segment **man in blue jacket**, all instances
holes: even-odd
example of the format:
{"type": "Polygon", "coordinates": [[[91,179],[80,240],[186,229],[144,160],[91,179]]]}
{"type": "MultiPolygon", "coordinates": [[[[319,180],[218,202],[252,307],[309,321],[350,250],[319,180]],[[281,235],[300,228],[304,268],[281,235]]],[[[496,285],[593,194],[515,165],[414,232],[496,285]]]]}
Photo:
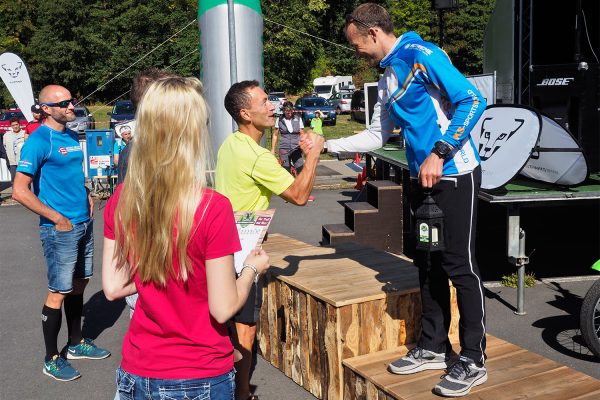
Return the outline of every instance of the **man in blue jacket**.
{"type": "Polygon", "coordinates": [[[433,197],[445,216],[445,249],[439,257],[433,257],[430,267],[424,252],[418,252],[414,260],[420,271],[422,310],[422,332],[416,348],[412,349],[406,356],[390,364],[388,369],[395,374],[410,374],[429,369],[448,369],[448,373],[434,389],[437,394],[455,397],[466,395],[473,386],[483,384],[487,379],[485,364],[485,311],[483,287],[474,254],[477,198],[481,180],[480,158],[470,135],[471,130],[486,107],[485,101],[480,94],[451,63],[445,52],[431,43],[424,41],[414,32],[407,32],[396,39],[389,14],[382,6],[365,2],[346,17],[345,35],[358,56],[367,59],[372,66],[378,65],[386,70],[378,83],[378,98],[375,106],[371,125],[362,132],[350,137],[327,141],[325,147],[328,152],[364,152],[382,147],[387,141],[395,125],[400,127],[405,140],[408,165],[416,188],[411,207],[418,207],[423,197],[423,189],[431,189],[433,197]],[[450,319],[450,299],[448,277],[456,288],[460,315],[460,357],[450,358],[451,348],[448,338],[450,319]]]}

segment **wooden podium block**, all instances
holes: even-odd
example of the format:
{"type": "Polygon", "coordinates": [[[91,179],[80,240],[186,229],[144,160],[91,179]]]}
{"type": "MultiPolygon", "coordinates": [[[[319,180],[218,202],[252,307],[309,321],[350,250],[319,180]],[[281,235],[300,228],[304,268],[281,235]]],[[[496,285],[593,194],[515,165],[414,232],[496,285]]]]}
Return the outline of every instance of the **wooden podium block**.
{"type": "MultiPolygon", "coordinates": [[[[491,335],[487,335],[487,357],[486,366],[488,374],[488,380],[485,384],[475,387],[465,399],[493,400],[502,399],[530,399],[534,398],[555,399],[600,399],[600,381],[491,335]]],[[[432,393],[432,389],[439,381],[443,371],[437,370],[423,371],[414,375],[396,375],[387,371],[387,365],[406,353],[410,345],[344,360],[345,371],[344,382],[344,400],[362,399],[367,400],[406,400],[442,398],[432,393]]],[[[460,351],[459,339],[455,334],[451,339],[455,352],[460,351]]]]}
{"type": "MultiPolygon", "coordinates": [[[[421,308],[417,269],[409,259],[353,243],[343,244],[335,248],[315,247],[281,235],[270,235],[264,247],[270,256],[272,266],[265,280],[258,336],[259,349],[265,359],[319,399],[342,399],[344,386],[342,361],[349,358],[393,348],[416,341],[420,332],[420,318],[421,308]]],[[[455,296],[453,296],[453,317],[451,333],[456,332],[458,328],[455,296]]]]}

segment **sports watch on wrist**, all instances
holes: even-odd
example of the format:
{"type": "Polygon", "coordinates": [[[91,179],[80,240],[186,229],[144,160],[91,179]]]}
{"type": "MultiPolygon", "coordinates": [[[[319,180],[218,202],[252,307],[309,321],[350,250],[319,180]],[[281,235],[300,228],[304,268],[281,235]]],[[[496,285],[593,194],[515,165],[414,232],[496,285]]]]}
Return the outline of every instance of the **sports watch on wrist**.
{"type": "Polygon", "coordinates": [[[446,159],[449,154],[451,153],[452,149],[450,145],[445,142],[441,141],[437,141],[434,146],[431,152],[435,154],[441,159],[446,159]]]}

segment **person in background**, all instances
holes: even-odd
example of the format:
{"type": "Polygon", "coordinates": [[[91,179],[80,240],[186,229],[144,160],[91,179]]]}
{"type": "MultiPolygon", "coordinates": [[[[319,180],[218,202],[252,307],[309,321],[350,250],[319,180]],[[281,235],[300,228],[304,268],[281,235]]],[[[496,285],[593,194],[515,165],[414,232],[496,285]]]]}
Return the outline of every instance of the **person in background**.
{"type": "Polygon", "coordinates": [[[128,125],[122,125],[118,130],[120,138],[116,138],[113,149],[113,155],[114,165],[118,167],[120,154],[129,142],[132,136],[131,127],[128,125]]]}
{"type": "Polygon", "coordinates": [[[324,136],[323,130],[322,125],[323,127],[323,116],[321,111],[318,109],[315,113],[315,116],[311,121],[310,125],[312,130],[317,134],[324,136]]]}
{"type": "Polygon", "coordinates": [[[3,138],[3,145],[9,161],[9,167],[11,175],[11,185],[14,184],[17,166],[19,162],[21,152],[25,139],[25,131],[21,129],[19,120],[16,116],[10,119],[10,129],[5,132],[3,138]]]}
{"type": "MultiPolygon", "coordinates": [[[[4,145],[0,145],[0,159],[3,159],[5,162],[6,170],[3,171],[5,172],[10,172],[10,162],[7,155],[5,150],[4,145]]],[[[1,181],[0,183],[0,202],[1,204],[3,200],[1,196],[1,192],[5,190],[6,189],[11,187],[11,183],[10,180],[8,181],[1,181]]],[[[2,136],[4,134],[0,133],[1,137],[2,136]]]]}
{"type": "Polygon", "coordinates": [[[279,156],[282,166],[291,173],[298,175],[302,170],[304,163],[303,154],[299,146],[300,135],[304,135],[304,126],[302,118],[294,113],[293,104],[287,100],[283,105],[284,114],[284,118],[277,118],[275,121],[274,130],[272,135],[271,152],[274,155],[279,140],[279,156]]]}
{"type": "Polygon", "coordinates": [[[41,126],[42,122],[43,112],[39,104],[36,103],[31,106],[31,110],[33,118],[33,120],[29,121],[25,129],[25,140],[38,128],[41,126]]]}
{"type": "Polygon", "coordinates": [[[388,368],[394,374],[411,374],[431,369],[449,370],[432,390],[439,395],[454,397],[465,396],[473,387],[487,382],[486,356],[485,295],[475,254],[475,246],[478,194],[481,182],[481,171],[479,155],[471,136],[471,131],[486,107],[486,102],[477,90],[451,63],[446,53],[434,44],[424,41],[416,32],[406,32],[396,39],[390,16],[386,9],[374,3],[363,3],[346,17],[345,31],[346,37],[358,56],[367,59],[371,66],[379,66],[385,70],[378,83],[378,96],[370,126],[362,132],[350,137],[326,141],[325,150],[332,152],[365,152],[382,147],[387,141],[395,124],[401,128],[406,144],[406,155],[413,185],[411,207],[414,212],[422,202],[425,191],[429,191],[444,215],[444,230],[445,250],[433,255],[429,263],[426,251],[415,252],[414,262],[419,268],[422,309],[421,321],[422,331],[416,346],[405,356],[391,363],[388,368]],[[459,333],[461,350],[458,358],[451,357],[452,348],[448,336],[451,316],[449,278],[456,289],[460,316],[459,333]]]}
{"type": "Polygon", "coordinates": [[[122,347],[122,361],[117,373],[118,391],[121,399],[145,399],[152,398],[234,400],[234,352],[225,324],[245,302],[253,284],[269,267],[269,259],[264,250],[255,251],[247,257],[239,277],[235,279],[233,254],[241,249],[231,204],[227,198],[207,187],[210,159],[209,155],[208,108],[203,96],[201,82],[195,78],[169,77],[156,81],[145,91],[136,114],[137,120],[136,144],[132,149],[127,178],[106,204],[103,258],[103,290],[108,300],[115,300],[138,292],[139,299],[122,347]]]}
{"type": "Polygon", "coordinates": [[[46,354],[43,365],[43,373],[59,381],[70,381],[82,376],[66,359],[102,359],[110,356],[110,352],[96,346],[91,339],[83,337],[81,328],[84,290],[93,272],[94,237],[93,232],[93,201],[85,186],[85,179],[82,167],[83,155],[77,133],[66,128],[67,123],[75,120],[74,105],[76,101],[67,89],[58,85],[48,85],[42,89],[39,96],[40,104],[47,118],[25,143],[22,150],[13,189],[13,199],[40,216],[40,237],[48,269],[48,292],[41,315],[46,354]],[[66,348],[59,354],[57,341],[61,326],[63,303],[68,331],[68,342],[66,348]]]}
{"type": "MultiPolygon", "coordinates": [[[[232,85],[225,97],[224,104],[227,111],[239,126],[239,130],[228,136],[219,149],[215,177],[215,187],[218,192],[224,195],[231,201],[234,211],[252,211],[269,209],[270,197],[274,194],[295,205],[304,205],[308,201],[315,179],[323,138],[310,132],[314,146],[310,152],[306,147],[300,150],[306,159],[305,168],[295,177],[279,165],[274,155],[259,145],[265,130],[273,126],[275,108],[257,81],[243,81],[232,85]]],[[[238,400],[257,400],[257,396],[250,392],[250,374],[256,330],[261,304],[262,283],[258,281],[253,287],[247,302],[233,318],[234,332],[234,344],[244,357],[236,363],[236,396],[238,400]]]]}

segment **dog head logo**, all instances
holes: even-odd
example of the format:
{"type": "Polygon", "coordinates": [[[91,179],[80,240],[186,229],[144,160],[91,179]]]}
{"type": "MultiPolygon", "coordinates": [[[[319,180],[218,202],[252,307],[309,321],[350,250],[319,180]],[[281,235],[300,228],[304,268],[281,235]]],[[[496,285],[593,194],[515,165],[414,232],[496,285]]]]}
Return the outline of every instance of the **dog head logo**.
{"type": "Polygon", "coordinates": [[[20,73],[23,63],[21,62],[17,62],[16,65],[2,64],[1,66],[3,70],[7,72],[11,79],[12,78],[17,78],[20,73]]]}
{"type": "Polygon", "coordinates": [[[481,127],[478,152],[482,161],[489,160],[500,148],[504,144],[522,127],[525,121],[522,119],[515,119],[512,123],[507,125],[506,123],[498,124],[493,124],[494,117],[484,118],[481,127]]]}

